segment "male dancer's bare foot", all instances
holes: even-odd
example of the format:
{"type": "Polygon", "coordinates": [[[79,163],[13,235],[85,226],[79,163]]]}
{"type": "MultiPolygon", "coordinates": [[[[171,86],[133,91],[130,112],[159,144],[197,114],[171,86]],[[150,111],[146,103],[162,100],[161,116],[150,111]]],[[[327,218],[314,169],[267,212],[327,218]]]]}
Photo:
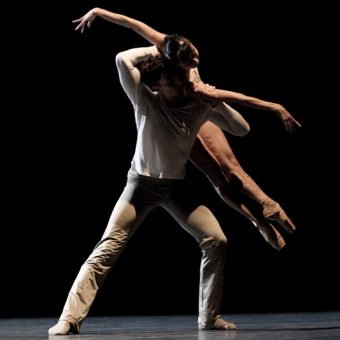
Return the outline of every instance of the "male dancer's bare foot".
{"type": "Polygon", "coordinates": [[[48,330],[48,334],[51,335],[60,335],[77,334],[79,333],[74,326],[73,328],[72,326],[69,322],[64,320],[60,320],[59,322],[48,330]]]}
{"type": "Polygon", "coordinates": [[[236,326],[234,323],[226,321],[222,319],[221,315],[218,315],[215,319],[213,323],[211,325],[203,327],[204,326],[199,326],[199,329],[202,330],[236,330],[237,327],[236,326]]]}

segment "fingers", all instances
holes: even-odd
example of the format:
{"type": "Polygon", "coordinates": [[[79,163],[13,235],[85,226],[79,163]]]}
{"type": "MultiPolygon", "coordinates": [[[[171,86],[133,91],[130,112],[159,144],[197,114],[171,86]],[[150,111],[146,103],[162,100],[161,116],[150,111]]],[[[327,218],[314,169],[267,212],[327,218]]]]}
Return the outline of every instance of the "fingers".
{"type": "Polygon", "coordinates": [[[302,127],[302,126],[297,120],[293,118],[294,122],[298,127],[302,127]]]}
{"type": "Polygon", "coordinates": [[[205,88],[206,86],[207,91],[212,92],[216,89],[216,87],[212,85],[208,84],[205,83],[205,88]]]}
{"type": "Polygon", "coordinates": [[[281,118],[285,128],[287,132],[292,133],[296,131],[296,127],[300,127],[302,126],[288,111],[286,112],[281,112],[281,118]]]}
{"type": "Polygon", "coordinates": [[[72,23],[81,23],[79,24],[75,27],[75,30],[79,30],[77,29],[81,28],[82,24],[82,18],[80,18],[78,19],[72,20],[72,23]]]}
{"type": "Polygon", "coordinates": [[[297,127],[301,127],[301,125],[290,113],[289,116],[285,119],[289,120],[289,121],[292,126],[296,125],[297,127]]]}
{"type": "Polygon", "coordinates": [[[299,122],[292,118],[291,119],[287,119],[283,120],[284,125],[286,130],[290,133],[292,133],[296,131],[296,127],[300,127],[299,128],[302,126],[299,122]]]}
{"type": "Polygon", "coordinates": [[[89,19],[91,18],[87,18],[84,16],[78,19],[72,20],[72,23],[80,23],[76,26],[75,30],[79,30],[80,28],[81,33],[83,33],[85,29],[85,25],[86,26],[89,28],[90,28],[93,20],[89,19]]]}
{"type": "Polygon", "coordinates": [[[291,133],[295,131],[294,130],[293,126],[286,121],[285,123],[285,127],[287,131],[287,132],[291,133]]]}
{"type": "Polygon", "coordinates": [[[287,119],[283,119],[282,121],[284,125],[285,130],[290,133],[294,132],[294,127],[292,121],[290,119],[286,118],[287,119]]]}
{"type": "Polygon", "coordinates": [[[83,33],[84,28],[83,28],[82,24],[80,24],[74,29],[77,30],[81,29],[81,33],[83,33]]]}
{"type": "Polygon", "coordinates": [[[302,125],[296,120],[292,117],[289,121],[289,130],[290,132],[294,132],[296,131],[296,127],[299,127],[299,129],[302,125]]]}
{"type": "MultiPolygon", "coordinates": [[[[80,28],[80,32],[83,33],[85,28],[86,23],[82,21],[79,25],[76,26],[75,30],[79,30],[80,28]]],[[[88,27],[90,27],[89,25],[88,27]]]]}

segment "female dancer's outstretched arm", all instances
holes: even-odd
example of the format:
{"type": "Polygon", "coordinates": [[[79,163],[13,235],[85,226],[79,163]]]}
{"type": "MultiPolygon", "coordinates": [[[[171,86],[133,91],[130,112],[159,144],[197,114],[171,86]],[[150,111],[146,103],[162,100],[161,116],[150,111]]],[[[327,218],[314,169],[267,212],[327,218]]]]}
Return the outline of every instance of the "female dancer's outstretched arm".
{"type": "Polygon", "coordinates": [[[95,7],[89,11],[83,16],[71,22],[78,24],[74,30],[79,30],[82,34],[87,26],[89,29],[97,16],[112,23],[132,29],[152,44],[155,45],[161,52],[163,49],[164,37],[167,35],[154,29],[148,25],[140,21],[124,15],[106,10],[98,7],[95,7]]]}

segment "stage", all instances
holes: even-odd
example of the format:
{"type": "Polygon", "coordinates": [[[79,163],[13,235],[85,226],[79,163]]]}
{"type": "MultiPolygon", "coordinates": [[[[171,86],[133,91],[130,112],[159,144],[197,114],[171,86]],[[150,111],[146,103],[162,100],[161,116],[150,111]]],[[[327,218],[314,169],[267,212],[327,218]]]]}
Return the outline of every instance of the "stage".
{"type": "Polygon", "coordinates": [[[124,340],[151,339],[173,339],[190,340],[235,339],[239,340],[248,339],[264,340],[281,339],[340,339],[340,311],[330,311],[328,312],[284,313],[240,314],[223,314],[224,319],[236,323],[238,329],[234,331],[199,331],[196,326],[197,322],[197,316],[193,315],[136,316],[87,317],[84,321],[79,335],[59,336],[48,336],[48,329],[57,322],[57,318],[18,318],[0,319],[0,340],[15,339],[47,339],[85,339],[90,340],[107,339],[124,340]]]}

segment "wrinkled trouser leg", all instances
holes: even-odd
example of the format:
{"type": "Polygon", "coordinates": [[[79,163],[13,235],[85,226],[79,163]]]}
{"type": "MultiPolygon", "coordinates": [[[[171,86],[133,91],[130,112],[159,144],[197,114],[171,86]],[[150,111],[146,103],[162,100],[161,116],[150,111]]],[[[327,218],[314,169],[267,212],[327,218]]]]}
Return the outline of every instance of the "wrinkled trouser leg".
{"type": "Polygon", "coordinates": [[[114,208],[105,231],[100,241],[82,266],[70,290],[61,315],[59,319],[67,321],[71,324],[71,329],[78,333],[82,322],[87,315],[98,291],[104,280],[126,245],[128,241],[149,211],[155,206],[153,202],[157,202],[158,197],[152,197],[148,196],[149,199],[143,199],[146,190],[138,183],[132,183],[127,184],[119,200],[114,208]]]}
{"type": "Polygon", "coordinates": [[[180,224],[184,228],[195,237],[202,249],[202,254],[200,274],[199,324],[202,328],[212,324],[219,311],[222,297],[224,255],[226,239],[216,219],[208,208],[198,202],[197,194],[182,181],[160,180],[129,174],[129,181],[114,209],[102,238],[81,268],[73,284],[69,293],[59,320],[65,320],[71,324],[71,330],[79,332],[81,323],[87,315],[95,297],[106,276],[116,261],[132,235],[149,211],[157,205],[163,206],[180,224]]]}
{"type": "Polygon", "coordinates": [[[200,274],[199,299],[199,317],[198,322],[200,327],[207,328],[211,326],[214,320],[220,312],[222,297],[224,274],[225,249],[226,243],[224,240],[220,241],[215,240],[214,238],[208,237],[201,242],[202,258],[201,257],[200,274]]]}
{"type": "Polygon", "coordinates": [[[167,211],[177,220],[182,227],[195,237],[199,244],[202,252],[200,270],[199,293],[199,314],[198,323],[200,328],[207,328],[212,325],[220,311],[222,298],[225,256],[226,244],[227,240],[218,222],[212,213],[206,206],[199,204],[197,194],[188,186],[185,190],[181,188],[181,194],[173,201],[164,206],[167,211]]]}

